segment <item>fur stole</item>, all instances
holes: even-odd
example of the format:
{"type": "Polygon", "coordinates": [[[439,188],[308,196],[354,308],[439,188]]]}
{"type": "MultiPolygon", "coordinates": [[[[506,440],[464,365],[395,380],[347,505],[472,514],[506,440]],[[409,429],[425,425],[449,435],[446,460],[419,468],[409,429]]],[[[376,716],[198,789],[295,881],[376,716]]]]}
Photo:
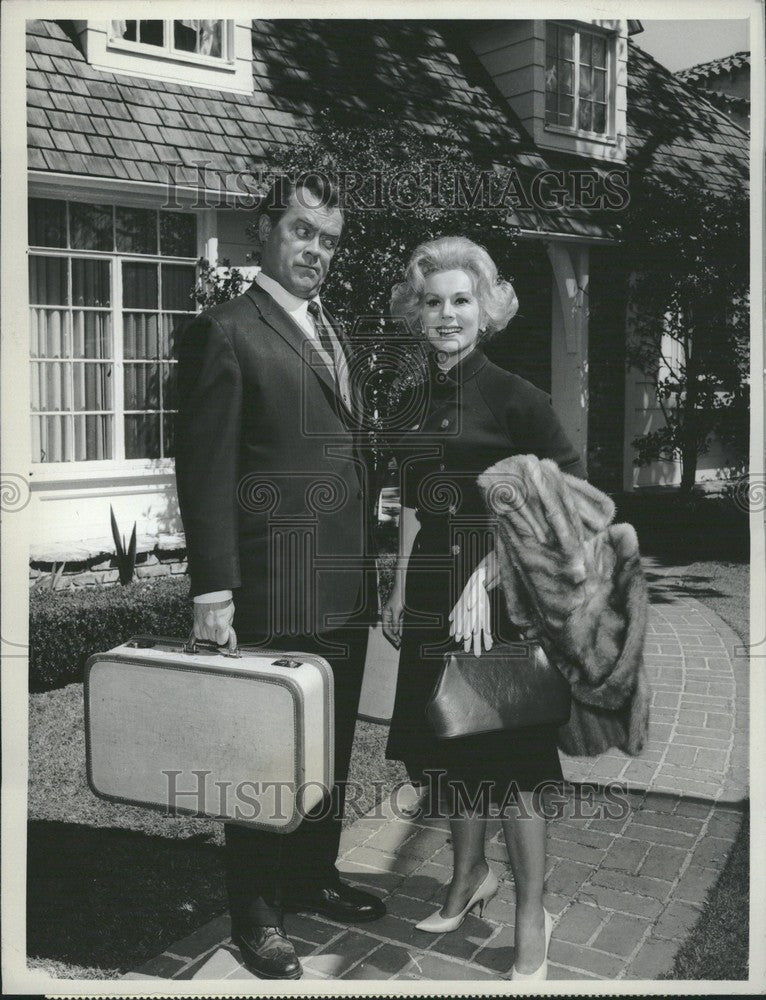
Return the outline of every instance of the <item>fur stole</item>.
{"type": "Polygon", "coordinates": [[[633,756],[641,751],[646,735],[651,695],[643,659],[648,606],[647,590],[634,529],[628,524],[612,524],[616,509],[610,498],[583,480],[562,472],[554,461],[528,455],[506,458],[482,474],[478,480],[487,508],[497,522],[497,552],[502,584],[511,620],[530,638],[537,638],[571,685],[573,699],[571,720],[559,731],[560,748],[571,755],[596,755],[615,745],[633,756]]]}

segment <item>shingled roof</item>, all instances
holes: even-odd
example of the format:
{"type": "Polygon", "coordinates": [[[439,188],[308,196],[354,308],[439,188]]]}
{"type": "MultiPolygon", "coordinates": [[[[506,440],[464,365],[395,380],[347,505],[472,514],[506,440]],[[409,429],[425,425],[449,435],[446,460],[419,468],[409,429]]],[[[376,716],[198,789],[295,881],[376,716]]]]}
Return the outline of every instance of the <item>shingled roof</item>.
{"type": "Polygon", "coordinates": [[[671,183],[685,180],[712,192],[722,193],[747,187],[749,172],[749,136],[711,103],[696,89],[686,84],[630,40],[629,49],[628,133],[627,137],[628,167],[644,176],[671,183]]]}
{"type": "Polygon", "coordinates": [[[695,83],[725,74],[729,74],[739,69],[750,66],[750,52],[745,50],[713,60],[698,64],[682,70],[677,71],[674,75],[685,82],[695,83]]]}
{"type": "MultiPolygon", "coordinates": [[[[456,22],[313,20],[254,21],[252,29],[254,94],[242,95],[112,73],[89,66],[68,23],[37,19],[27,25],[27,84],[29,169],[84,176],[167,183],[171,164],[176,184],[198,184],[197,162],[206,161],[211,172],[251,171],[263,159],[268,145],[292,143],[309,129],[319,109],[335,106],[363,112],[382,107],[428,132],[446,117],[459,120],[461,135],[479,158],[517,167],[522,174],[550,167],[584,166],[582,158],[538,151],[467,45],[456,22]]],[[[628,150],[633,169],[683,174],[698,184],[724,188],[747,172],[747,135],[631,42],[629,63],[628,150]]],[[[586,211],[572,209],[518,213],[521,228],[574,235],[609,236],[609,228],[586,211]]]]}

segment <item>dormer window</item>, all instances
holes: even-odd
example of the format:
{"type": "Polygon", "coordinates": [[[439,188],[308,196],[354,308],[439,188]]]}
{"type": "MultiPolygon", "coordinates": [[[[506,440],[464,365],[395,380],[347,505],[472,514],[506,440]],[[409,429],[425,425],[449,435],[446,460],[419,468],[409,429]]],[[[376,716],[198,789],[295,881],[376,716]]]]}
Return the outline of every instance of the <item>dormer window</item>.
{"type": "Polygon", "coordinates": [[[179,20],[114,20],[110,21],[109,43],[110,47],[144,52],[155,55],[165,54],[168,58],[202,60],[231,61],[231,22],[218,19],[183,19],[179,20]]]}
{"type": "Polygon", "coordinates": [[[547,128],[560,129],[590,136],[604,136],[612,133],[613,127],[612,69],[614,54],[613,38],[608,33],[547,21],[546,30],[545,104],[545,122],[547,128]]]}
{"type": "Polygon", "coordinates": [[[91,21],[73,22],[80,38],[83,52],[90,65],[96,69],[123,75],[209,89],[222,93],[252,94],[254,83],[252,68],[252,24],[250,20],[190,19],[166,19],[91,21]]]}

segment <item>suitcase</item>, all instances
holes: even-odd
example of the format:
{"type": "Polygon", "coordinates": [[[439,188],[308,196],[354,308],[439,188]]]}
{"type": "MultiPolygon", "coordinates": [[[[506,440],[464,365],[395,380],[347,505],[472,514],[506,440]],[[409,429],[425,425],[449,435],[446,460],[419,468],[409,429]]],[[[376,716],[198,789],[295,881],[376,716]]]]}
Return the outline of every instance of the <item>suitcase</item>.
{"type": "Polygon", "coordinates": [[[92,792],[105,799],[162,809],[170,815],[185,814],[234,822],[244,826],[288,833],[296,828],[307,811],[319,803],[334,781],[333,672],[321,656],[297,652],[284,653],[244,646],[232,652],[208,642],[139,635],[109,651],[92,655],[85,665],[85,715],[87,778],[92,792]]]}

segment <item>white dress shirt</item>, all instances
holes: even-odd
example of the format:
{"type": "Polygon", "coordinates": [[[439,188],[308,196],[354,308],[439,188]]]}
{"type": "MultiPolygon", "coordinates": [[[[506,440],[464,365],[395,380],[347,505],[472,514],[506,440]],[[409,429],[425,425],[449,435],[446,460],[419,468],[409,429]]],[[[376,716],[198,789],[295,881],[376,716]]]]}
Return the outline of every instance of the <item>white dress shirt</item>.
{"type": "MultiPolygon", "coordinates": [[[[269,294],[291,317],[320,348],[313,321],[308,312],[308,304],[309,300],[296,296],[289,292],[274,279],[259,271],[255,278],[255,283],[269,294]]],[[[321,305],[319,297],[315,295],[314,300],[321,305]]]]}

